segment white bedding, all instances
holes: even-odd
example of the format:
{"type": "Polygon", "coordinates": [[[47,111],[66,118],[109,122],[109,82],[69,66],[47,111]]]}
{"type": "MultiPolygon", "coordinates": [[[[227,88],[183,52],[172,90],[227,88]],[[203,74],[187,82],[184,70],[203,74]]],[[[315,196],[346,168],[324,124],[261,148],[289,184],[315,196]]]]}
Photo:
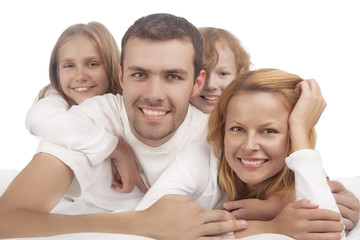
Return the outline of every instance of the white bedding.
{"type": "MultiPolygon", "coordinates": [[[[17,240],[22,239],[26,240],[37,239],[43,239],[64,240],[87,239],[91,240],[94,239],[117,240],[145,240],[151,238],[122,234],[116,234],[94,233],[77,233],[75,234],[69,234],[59,235],[51,237],[37,238],[17,238],[17,240]]],[[[360,177],[348,177],[336,179],[343,183],[345,187],[354,193],[356,197],[360,199],[360,177]]],[[[19,172],[15,170],[0,170],[0,196],[3,193],[8,185],[16,175],[19,172]]],[[[281,235],[273,234],[258,234],[250,237],[242,238],[242,240],[288,240],[293,238],[286,237],[281,235]]],[[[356,240],[360,239],[360,224],[358,223],[356,227],[349,234],[346,239],[349,240],[356,240]]]]}

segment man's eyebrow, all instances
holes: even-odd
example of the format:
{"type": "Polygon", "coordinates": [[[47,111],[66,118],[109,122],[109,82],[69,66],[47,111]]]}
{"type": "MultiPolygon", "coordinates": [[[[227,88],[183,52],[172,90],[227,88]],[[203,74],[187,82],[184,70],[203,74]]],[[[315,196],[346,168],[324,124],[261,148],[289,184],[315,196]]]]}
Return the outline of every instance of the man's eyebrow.
{"type": "Polygon", "coordinates": [[[127,69],[131,71],[147,72],[148,72],[148,70],[144,68],[136,66],[129,66],[127,69]]]}
{"type": "Polygon", "coordinates": [[[186,75],[187,77],[188,73],[186,70],[180,69],[171,69],[163,71],[164,74],[177,74],[186,75]]]}

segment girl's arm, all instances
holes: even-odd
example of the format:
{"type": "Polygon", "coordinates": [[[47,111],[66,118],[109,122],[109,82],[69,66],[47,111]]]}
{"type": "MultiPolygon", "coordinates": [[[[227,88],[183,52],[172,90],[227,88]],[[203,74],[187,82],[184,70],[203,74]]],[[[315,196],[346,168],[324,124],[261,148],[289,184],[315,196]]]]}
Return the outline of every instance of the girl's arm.
{"type": "Polygon", "coordinates": [[[66,101],[55,90],[50,88],[46,93],[46,96],[32,105],[27,114],[25,124],[28,130],[34,135],[38,136],[51,142],[66,146],[70,149],[76,150],[84,152],[92,163],[96,164],[109,156],[118,144],[118,138],[112,134],[108,133],[105,129],[99,127],[90,121],[74,115],[67,112],[69,107],[66,101]]]}
{"type": "Polygon", "coordinates": [[[117,168],[119,179],[121,176],[121,186],[117,188],[126,193],[131,192],[136,184],[145,193],[147,189],[139,174],[135,161],[135,157],[130,148],[125,142],[87,119],[75,115],[68,112],[69,106],[62,96],[50,87],[46,92],[45,97],[37,101],[29,110],[27,114],[25,123],[28,130],[33,134],[49,141],[65,146],[70,149],[83,152],[94,166],[110,156],[118,162],[117,168]]]}

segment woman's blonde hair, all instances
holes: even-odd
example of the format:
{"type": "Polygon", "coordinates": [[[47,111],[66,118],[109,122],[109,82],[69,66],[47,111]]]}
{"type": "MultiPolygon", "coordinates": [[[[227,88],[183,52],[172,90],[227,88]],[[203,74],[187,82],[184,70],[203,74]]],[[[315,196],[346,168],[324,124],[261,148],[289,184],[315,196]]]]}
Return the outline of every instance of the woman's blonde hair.
{"type": "MultiPolygon", "coordinates": [[[[59,77],[59,65],[58,58],[60,49],[66,41],[72,37],[82,34],[90,39],[101,57],[104,63],[109,83],[107,93],[114,93],[112,94],[122,93],[122,89],[119,82],[118,71],[118,66],[120,63],[120,51],[114,38],[108,29],[102,24],[98,22],[90,22],[87,24],[75,24],[69,27],[61,34],[54,47],[51,54],[49,68],[49,74],[51,86],[71,105],[77,104],[73,100],[66,96],[61,87],[59,77]]],[[[43,97],[48,85],[39,93],[39,98],[43,97]]]]}
{"type": "MultiPolygon", "coordinates": [[[[224,155],[224,145],[225,127],[228,108],[228,104],[233,96],[246,92],[267,92],[277,94],[287,108],[291,112],[299,97],[299,93],[295,91],[295,87],[300,81],[304,81],[299,76],[275,69],[262,69],[254,71],[250,71],[242,75],[236,79],[226,88],[210,116],[208,124],[208,135],[207,140],[212,144],[215,154],[219,160],[218,178],[219,184],[226,193],[230,201],[248,198],[268,199],[269,195],[274,193],[283,194],[288,194],[294,191],[294,175],[292,171],[285,166],[279,173],[261,183],[254,189],[248,189],[246,185],[236,174],[229,165],[224,155]]],[[[309,136],[312,147],[315,147],[316,137],[315,130],[312,129],[309,136]]],[[[292,152],[292,148],[288,147],[288,155],[292,152]]],[[[289,139],[288,146],[291,146],[291,139],[289,139]]]]}

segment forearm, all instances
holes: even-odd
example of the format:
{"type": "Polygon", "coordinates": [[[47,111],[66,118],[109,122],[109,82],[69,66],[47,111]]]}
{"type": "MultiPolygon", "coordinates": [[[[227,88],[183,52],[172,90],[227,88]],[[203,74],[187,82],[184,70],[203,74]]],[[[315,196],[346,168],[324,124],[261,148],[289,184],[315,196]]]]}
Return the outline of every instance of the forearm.
{"type": "Polygon", "coordinates": [[[0,226],[0,238],[29,237],[33,237],[48,236],[71,233],[90,232],[98,232],[132,234],[141,234],[140,230],[136,227],[139,213],[131,212],[115,214],[102,214],[80,215],[75,216],[67,215],[62,215],[28,211],[26,210],[17,209],[17,210],[8,211],[4,213],[1,213],[0,226]]]}

